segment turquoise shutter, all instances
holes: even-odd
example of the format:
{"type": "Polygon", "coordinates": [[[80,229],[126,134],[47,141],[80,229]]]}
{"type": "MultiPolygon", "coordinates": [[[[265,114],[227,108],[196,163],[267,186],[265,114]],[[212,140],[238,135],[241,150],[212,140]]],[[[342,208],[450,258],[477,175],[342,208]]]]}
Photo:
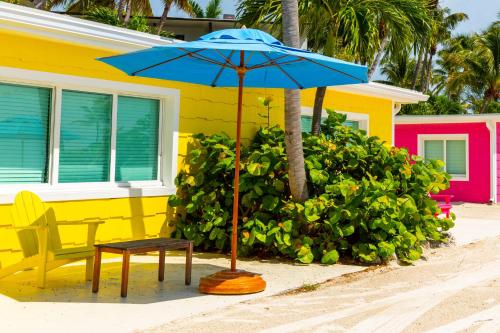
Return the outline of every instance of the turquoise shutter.
{"type": "Polygon", "coordinates": [[[46,183],[48,175],[49,133],[52,89],[27,86],[6,84],[0,84],[0,183],[46,183]]]}
{"type": "Polygon", "coordinates": [[[359,121],[347,120],[343,123],[343,125],[351,128],[357,130],[359,129],[359,121]]]}
{"type": "Polygon", "coordinates": [[[312,128],[312,117],[310,116],[306,116],[302,115],[301,118],[301,126],[302,132],[306,133],[310,133],[312,128]]]}
{"type": "Polygon", "coordinates": [[[433,159],[434,160],[439,160],[444,161],[444,144],[443,140],[425,140],[424,143],[424,158],[427,160],[433,159]]]}
{"type": "Polygon", "coordinates": [[[446,140],[446,169],[449,174],[458,175],[466,175],[466,140],[446,140]]]}
{"type": "Polygon", "coordinates": [[[111,124],[112,104],[112,96],[110,95],[64,90],[62,94],[59,170],[59,183],[80,182],[101,182],[109,180],[111,124]]]}
{"type": "Polygon", "coordinates": [[[116,156],[116,181],[136,181],[157,180],[158,152],[159,100],[119,96],[118,101],[117,133],[116,156]]]}

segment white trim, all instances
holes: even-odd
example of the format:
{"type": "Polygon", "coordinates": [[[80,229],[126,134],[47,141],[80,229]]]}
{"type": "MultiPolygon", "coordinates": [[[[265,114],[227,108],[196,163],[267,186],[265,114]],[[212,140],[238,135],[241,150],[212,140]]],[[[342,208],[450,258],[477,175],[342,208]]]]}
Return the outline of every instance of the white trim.
{"type": "MultiPolygon", "coordinates": [[[[41,195],[42,199],[49,201],[83,200],[87,199],[114,198],[134,196],[153,196],[166,195],[175,193],[174,181],[177,171],[178,130],[180,106],[180,95],[178,90],[158,87],[95,79],[4,67],[0,67],[0,82],[24,84],[38,86],[52,86],[54,97],[51,143],[52,148],[49,166],[49,184],[27,184],[1,185],[0,203],[11,203],[18,190],[31,190],[41,195]],[[159,99],[160,103],[160,113],[164,120],[163,131],[159,133],[159,146],[163,147],[162,162],[163,171],[161,180],[138,182],[116,182],[111,177],[109,182],[93,183],[78,183],[58,184],[58,172],[62,93],[63,89],[101,93],[107,93],[113,96],[113,111],[112,122],[116,122],[117,95],[159,99]]],[[[116,133],[114,133],[114,143],[116,149],[116,133]]],[[[110,172],[110,176],[115,172],[114,168],[110,172]]]]}
{"type": "MultiPolygon", "coordinates": [[[[334,110],[335,112],[347,115],[347,120],[352,121],[357,121],[359,124],[359,129],[365,131],[369,136],[369,115],[362,113],[350,112],[339,110],[334,110]]],[[[310,116],[312,117],[313,113],[313,108],[311,107],[301,106],[301,115],[310,116]]],[[[326,118],[328,115],[326,109],[322,109],[322,118],[326,118]]]]}
{"type": "Polygon", "coordinates": [[[497,124],[494,120],[486,123],[486,125],[490,133],[490,170],[491,168],[490,175],[490,191],[491,197],[490,201],[493,203],[497,203],[497,144],[497,131],[496,133],[497,124]]]}
{"type": "Polygon", "coordinates": [[[76,187],[74,186],[70,188],[62,185],[53,186],[46,184],[34,184],[27,186],[23,186],[19,185],[10,187],[7,189],[2,189],[0,196],[0,204],[11,204],[16,194],[22,190],[29,190],[36,193],[45,201],[73,201],[99,199],[124,198],[133,197],[142,197],[163,196],[175,194],[176,187],[158,186],[122,186],[118,183],[114,184],[106,183],[92,183],[91,187],[80,184],[76,187]]]}
{"type": "Polygon", "coordinates": [[[450,174],[452,177],[451,181],[469,181],[469,177],[470,173],[469,168],[469,134],[417,134],[418,150],[418,155],[424,158],[425,154],[424,147],[424,141],[429,140],[443,140],[444,157],[446,160],[446,140],[465,140],[466,154],[465,158],[466,160],[466,172],[465,176],[461,175],[456,175],[450,174]]]}
{"type": "Polygon", "coordinates": [[[330,90],[358,94],[377,98],[388,99],[400,104],[410,104],[428,100],[429,96],[417,91],[384,84],[373,82],[349,85],[331,86],[327,88],[330,90]]]}
{"type": "Polygon", "coordinates": [[[0,66],[0,80],[5,82],[16,83],[22,83],[35,84],[44,86],[53,85],[64,85],[65,89],[72,89],[93,91],[97,91],[110,94],[115,93],[121,93],[128,94],[132,96],[150,96],[163,97],[167,95],[179,95],[180,93],[178,89],[167,88],[147,85],[91,78],[62,74],[57,74],[49,72],[22,69],[10,67],[0,66]]]}
{"type": "Polygon", "coordinates": [[[474,123],[491,121],[495,121],[500,122],[500,114],[468,114],[464,115],[438,115],[422,116],[396,116],[396,124],[432,124],[455,123],[474,123]]]}
{"type": "Polygon", "coordinates": [[[133,51],[159,45],[166,45],[181,41],[176,40],[136,31],[112,26],[69,16],[7,3],[0,1],[0,28],[11,30],[32,35],[64,41],[72,43],[76,43],[123,52],[133,51]]]}

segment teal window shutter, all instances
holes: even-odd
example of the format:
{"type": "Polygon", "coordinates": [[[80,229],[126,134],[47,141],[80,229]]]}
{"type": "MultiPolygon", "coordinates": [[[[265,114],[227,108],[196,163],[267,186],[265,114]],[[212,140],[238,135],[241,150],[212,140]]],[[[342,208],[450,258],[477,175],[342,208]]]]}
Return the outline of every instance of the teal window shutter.
{"type": "Polygon", "coordinates": [[[343,125],[351,128],[357,130],[359,129],[359,121],[347,120],[343,123],[343,125]]]}
{"type": "Polygon", "coordinates": [[[446,140],[446,169],[449,174],[458,175],[466,175],[466,140],[446,140]]]}
{"type": "Polygon", "coordinates": [[[51,100],[52,90],[48,88],[42,88],[29,86],[6,84],[0,84],[0,183],[46,183],[48,176],[49,137],[50,133],[49,126],[50,122],[51,100]]]}
{"type": "Polygon", "coordinates": [[[63,90],[62,99],[59,168],[59,183],[82,182],[100,182],[109,181],[110,153],[111,129],[112,95],[63,90]]]}
{"type": "Polygon", "coordinates": [[[445,160],[444,155],[444,141],[442,140],[425,140],[424,143],[424,158],[427,160],[433,159],[434,160],[439,160],[443,161],[445,160]]]}
{"type": "Polygon", "coordinates": [[[116,170],[115,175],[116,181],[137,181],[156,180],[158,168],[158,145],[159,113],[159,100],[132,97],[118,96],[117,132],[116,155],[116,170]]]}
{"type": "Polygon", "coordinates": [[[310,133],[312,128],[312,117],[310,116],[301,115],[301,128],[303,133],[310,133]]]}

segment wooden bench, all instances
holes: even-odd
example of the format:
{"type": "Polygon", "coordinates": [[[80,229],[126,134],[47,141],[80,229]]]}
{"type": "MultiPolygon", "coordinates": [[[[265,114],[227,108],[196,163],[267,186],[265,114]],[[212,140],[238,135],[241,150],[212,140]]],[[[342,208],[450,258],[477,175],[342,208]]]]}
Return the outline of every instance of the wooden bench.
{"type": "Polygon", "coordinates": [[[123,255],[122,268],[121,293],[121,297],[127,297],[128,280],[130,261],[130,255],[150,252],[159,251],[159,260],[158,281],[164,281],[165,255],[165,250],[171,250],[186,249],[185,284],[190,286],[191,282],[192,256],[193,250],[193,242],[186,240],[162,238],[149,239],[102,244],[95,245],[96,250],[95,255],[93,278],[92,293],[98,293],[99,285],[101,262],[102,252],[107,252],[123,255]]]}

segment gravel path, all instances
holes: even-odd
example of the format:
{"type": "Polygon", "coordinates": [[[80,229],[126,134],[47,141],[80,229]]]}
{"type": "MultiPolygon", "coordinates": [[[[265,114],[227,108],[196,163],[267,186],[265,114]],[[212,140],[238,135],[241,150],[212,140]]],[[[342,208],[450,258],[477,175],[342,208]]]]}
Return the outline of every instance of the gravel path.
{"type": "Polygon", "coordinates": [[[455,246],[428,250],[424,259],[409,267],[401,267],[394,264],[344,276],[328,282],[311,291],[293,293],[245,302],[216,311],[170,323],[146,332],[256,332],[275,333],[298,332],[446,332],[500,332],[500,236],[459,247],[455,246]]]}

